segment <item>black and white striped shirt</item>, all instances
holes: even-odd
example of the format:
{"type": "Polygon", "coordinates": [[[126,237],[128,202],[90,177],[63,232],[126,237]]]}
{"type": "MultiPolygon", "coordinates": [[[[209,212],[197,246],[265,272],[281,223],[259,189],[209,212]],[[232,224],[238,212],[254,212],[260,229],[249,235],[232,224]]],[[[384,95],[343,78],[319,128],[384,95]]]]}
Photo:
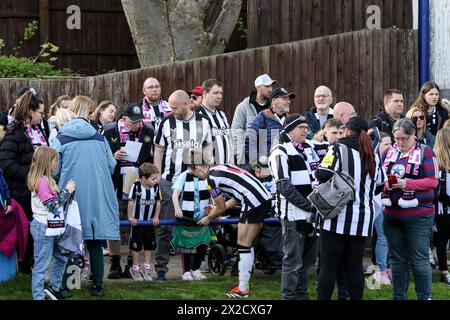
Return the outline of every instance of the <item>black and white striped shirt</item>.
{"type": "Polygon", "coordinates": [[[187,169],[187,165],[183,161],[190,149],[203,147],[212,143],[211,129],[209,121],[203,116],[194,112],[192,116],[189,120],[178,120],[172,115],[163,119],[159,127],[155,140],[155,146],[165,149],[162,161],[162,178],[171,182],[175,182],[179,174],[187,169]]]}
{"type": "Polygon", "coordinates": [[[340,162],[342,150],[341,143],[345,143],[350,151],[348,157],[349,164],[348,165],[349,170],[348,174],[353,178],[355,189],[355,201],[349,203],[345,209],[335,218],[321,221],[321,229],[339,234],[366,237],[371,236],[373,228],[374,212],[374,202],[376,185],[382,185],[384,176],[381,171],[379,156],[375,153],[375,177],[373,180],[369,174],[364,174],[364,169],[360,154],[358,150],[352,148],[345,142],[343,138],[338,144],[330,146],[329,150],[318,169],[318,173],[323,169],[330,169],[334,171],[342,171],[342,166],[340,162]]]}
{"type": "Polygon", "coordinates": [[[232,144],[232,138],[230,128],[226,116],[224,112],[218,109],[214,112],[209,111],[207,108],[202,105],[195,109],[196,112],[203,115],[209,119],[211,123],[212,129],[212,135],[214,139],[213,150],[214,164],[229,164],[233,163],[233,157],[234,159],[232,144]]]}
{"type": "MultiPolygon", "coordinates": [[[[288,179],[301,195],[306,198],[312,191],[312,184],[315,180],[314,173],[319,164],[320,159],[315,150],[313,142],[306,140],[300,147],[296,147],[291,141],[279,144],[273,147],[269,159],[269,165],[273,176],[276,183],[283,180],[288,179]]],[[[306,220],[310,217],[311,213],[301,209],[291,203],[279,192],[276,193],[276,210],[281,219],[285,219],[290,221],[301,220],[306,220]]]]}
{"type": "Polygon", "coordinates": [[[207,208],[209,201],[211,197],[208,188],[208,184],[207,180],[202,180],[195,176],[188,170],[180,174],[180,175],[175,184],[171,187],[175,190],[178,190],[181,194],[181,201],[180,205],[183,212],[183,216],[193,219],[197,221],[207,214],[207,208]]]}
{"type": "Polygon", "coordinates": [[[240,168],[233,165],[221,165],[210,168],[208,182],[213,198],[217,194],[223,192],[241,203],[242,208],[241,211],[246,212],[255,208],[268,201],[271,201],[272,197],[271,193],[265,188],[263,184],[248,172],[240,168]]]}
{"type": "Polygon", "coordinates": [[[151,220],[155,216],[156,210],[156,204],[160,199],[159,185],[157,184],[151,188],[146,187],[139,181],[133,182],[133,184],[128,197],[129,201],[133,201],[132,215],[134,219],[145,221],[151,220]]]}

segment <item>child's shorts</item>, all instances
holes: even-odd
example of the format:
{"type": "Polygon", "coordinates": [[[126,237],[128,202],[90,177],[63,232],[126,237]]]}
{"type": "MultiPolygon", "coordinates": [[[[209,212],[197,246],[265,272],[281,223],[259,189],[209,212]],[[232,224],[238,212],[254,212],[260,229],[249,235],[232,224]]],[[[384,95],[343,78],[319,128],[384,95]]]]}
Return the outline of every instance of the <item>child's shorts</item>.
{"type": "Polygon", "coordinates": [[[156,248],[155,237],[155,230],[154,226],[137,226],[131,228],[130,243],[129,248],[134,251],[139,253],[142,249],[147,250],[153,250],[156,248]]]}

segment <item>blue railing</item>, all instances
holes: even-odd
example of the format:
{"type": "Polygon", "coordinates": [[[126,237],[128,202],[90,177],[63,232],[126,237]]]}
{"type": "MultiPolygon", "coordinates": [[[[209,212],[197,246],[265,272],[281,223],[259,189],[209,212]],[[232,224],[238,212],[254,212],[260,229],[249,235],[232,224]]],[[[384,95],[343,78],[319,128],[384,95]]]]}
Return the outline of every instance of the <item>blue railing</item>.
{"type": "MultiPolygon", "coordinates": [[[[225,219],[221,219],[212,221],[210,224],[213,225],[234,224],[240,223],[238,218],[227,218],[225,219]]],[[[159,226],[160,225],[185,225],[189,224],[188,222],[184,222],[176,220],[160,220],[159,226]]],[[[279,219],[277,218],[266,218],[265,220],[264,218],[264,223],[269,224],[279,224],[279,219]]],[[[140,226],[144,226],[153,225],[152,221],[139,221],[138,224],[140,226]]],[[[127,220],[121,220],[120,222],[120,226],[130,226],[130,222],[127,220]]]]}

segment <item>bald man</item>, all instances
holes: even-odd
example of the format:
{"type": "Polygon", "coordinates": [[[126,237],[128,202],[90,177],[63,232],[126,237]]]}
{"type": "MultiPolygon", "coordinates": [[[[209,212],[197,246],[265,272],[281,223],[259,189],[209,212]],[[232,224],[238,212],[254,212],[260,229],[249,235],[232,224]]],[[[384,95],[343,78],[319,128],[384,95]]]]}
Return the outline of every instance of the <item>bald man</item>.
{"type": "Polygon", "coordinates": [[[307,122],[309,126],[311,132],[315,134],[319,131],[328,119],[333,118],[333,110],[332,106],[333,98],[331,89],[325,86],[320,86],[315,90],[314,97],[314,106],[308,109],[306,116],[307,122]]]}
{"type": "MultiPolygon", "coordinates": [[[[177,90],[170,95],[169,102],[172,107],[172,114],[164,118],[161,122],[155,140],[155,150],[154,163],[161,173],[160,186],[161,196],[162,194],[160,217],[161,220],[171,220],[175,219],[174,208],[172,201],[172,186],[178,178],[181,173],[187,170],[187,166],[184,162],[189,151],[194,148],[207,147],[207,151],[212,155],[212,139],[210,122],[203,115],[195,113],[190,109],[190,97],[185,91],[177,90]]],[[[172,231],[172,226],[165,226],[159,225],[156,229],[156,245],[155,258],[156,262],[155,267],[157,274],[156,280],[162,281],[166,280],[165,274],[168,270],[170,243],[172,231]]]]}
{"type": "Polygon", "coordinates": [[[357,115],[355,110],[353,106],[349,103],[345,102],[339,102],[334,106],[333,113],[333,117],[336,119],[340,120],[344,125],[348,122],[350,118],[354,117],[357,115]]]}
{"type": "Polygon", "coordinates": [[[157,130],[162,119],[163,118],[171,113],[171,108],[169,103],[165,101],[161,98],[161,86],[159,82],[156,78],[150,77],[145,80],[142,89],[144,97],[141,103],[144,116],[144,124],[153,126],[154,129],[157,130]]]}

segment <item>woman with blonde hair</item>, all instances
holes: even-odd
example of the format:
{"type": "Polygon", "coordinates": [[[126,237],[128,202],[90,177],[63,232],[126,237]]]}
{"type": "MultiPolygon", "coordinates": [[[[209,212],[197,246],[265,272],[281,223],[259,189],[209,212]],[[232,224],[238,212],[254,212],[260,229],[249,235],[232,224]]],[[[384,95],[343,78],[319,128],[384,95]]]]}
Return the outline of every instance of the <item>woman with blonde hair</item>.
{"type": "Polygon", "coordinates": [[[437,133],[434,149],[438,162],[440,172],[439,185],[437,190],[438,200],[435,207],[435,221],[437,230],[436,239],[436,251],[438,260],[439,270],[441,273],[440,281],[450,286],[450,276],[447,263],[447,244],[450,237],[450,186],[447,184],[450,183],[450,128],[443,128],[437,133]]]}
{"type": "Polygon", "coordinates": [[[410,108],[417,107],[422,110],[426,117],[427,122],[427,126],[432,135],[436,136],[438,130],[441,129],[444,123],[449,117],[448,111],[442,107],[441,102],[440,90],[437,84],[432,81],[428,81],[421,87],[420,92],[418,96],[413,104],[410,108]]]}
{"type": "Polygon", "coordinates": [[[110,101],[108,100],[103,100],[97,107],[94,111],[91,116],[91,120],[93,121],[95,125],[94,125],[99,133],[103,133],[104,129],[104,125],[114,122],[116,119],[116,114],[118,109],[116,105],[110,101]]]}
{"type": "Polygon", "coordinates": [[[89,254],[93,278],[92,295],[99,296],[104,295],[103,286],[104,264],[101,240],[120,240],[118,206],[111,175],[113,174],[116,163],[107,140],[101,135],[96,130],[89,122],[89,110],[96,104],[87,96],[76,96],[68,107],[77,117],[64,125],[60,130],[56,138],[52,142],[52,146],[61,154],[61,161],[56,173],[59,177],[58,187],[65,186],[69,179],[73,178],[77,185],[76,199],[79,206],[83,235],[89,254]]]}
{"type": "Polygon", "coordinates": [[[419,143],[427,145],[432,148],[433,148],[435,142],[435,138],[430,132],[427,127],[427,121],[426,114],[420,108],[416,107],[411,107],[407,113],[405,117],[411,119],[416,127],[416,138],[419,143]]]}

